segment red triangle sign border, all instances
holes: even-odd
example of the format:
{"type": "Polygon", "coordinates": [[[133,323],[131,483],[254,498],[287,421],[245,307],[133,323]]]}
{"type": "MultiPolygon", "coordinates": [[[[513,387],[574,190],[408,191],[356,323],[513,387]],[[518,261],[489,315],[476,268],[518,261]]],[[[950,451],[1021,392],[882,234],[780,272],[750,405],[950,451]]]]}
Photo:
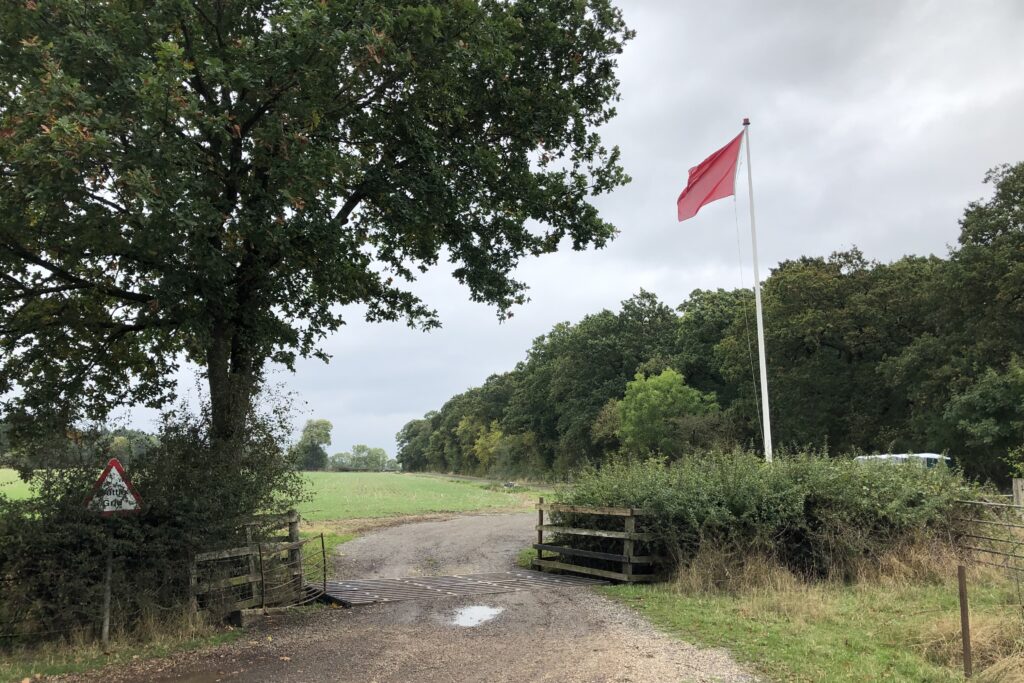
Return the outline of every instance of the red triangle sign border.
{"type": "Polygon", "coordinates": [[[136,507],[130,509],[104,510],[99,511],[99,515],[103,517],[120,516],[142,513],[142,498],[126,475],[123,467],[117,458],[111,458],[95,483],[85,502],[85,507],[89,509],[97,495],[102,495],[104,484],[110,475],[111,471],[115,470],[125,485],[136,507]]]}

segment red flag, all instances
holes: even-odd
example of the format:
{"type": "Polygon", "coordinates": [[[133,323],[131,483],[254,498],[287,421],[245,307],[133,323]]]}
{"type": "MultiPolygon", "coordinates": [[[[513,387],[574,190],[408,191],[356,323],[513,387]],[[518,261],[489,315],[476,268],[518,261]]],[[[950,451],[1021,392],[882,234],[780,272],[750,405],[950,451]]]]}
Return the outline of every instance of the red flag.
{"type": "Polygon", "coordinates": [[[697,166],[690,169],[686,188],[681,193],[677,201],[678,220],[683,221],[696,215],[702,206],[735,193],[735,175],[743,134],[742,132],[725,146],[716,151],[697,166]]]}

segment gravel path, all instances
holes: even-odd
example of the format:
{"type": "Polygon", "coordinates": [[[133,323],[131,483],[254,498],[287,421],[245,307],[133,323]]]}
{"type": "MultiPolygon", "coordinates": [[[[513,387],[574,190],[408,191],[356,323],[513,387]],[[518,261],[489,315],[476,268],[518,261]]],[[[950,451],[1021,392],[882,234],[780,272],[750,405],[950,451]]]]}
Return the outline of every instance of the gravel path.
{"type": "MultiPolygon", "coordinates": [[[[347,609],[325,609],[270,617],[250,630],[246,639],[227,646],[134,665],[122,673],[104,671],[75,680],[211,683],[218,681],[272,681],[286,683],[321,681],[395,683],[554,681],[569,683],[659,683],[683,681],[754,681],[723,650],[700,649],[659,633],[635,613],[586,588],[563,588],[530,592],[392,603],[347,609]],[[452,624],[459,610],[471,606],[488,607],[501,612],[474,628],[452,624]]],[[[532,542],[535,513],[463,516],[448,520],[413,523],[380,530],[341,546],[335,569],[343,577],[390,577],[500,571],[511,568],[517,552],[532,542]]]]}

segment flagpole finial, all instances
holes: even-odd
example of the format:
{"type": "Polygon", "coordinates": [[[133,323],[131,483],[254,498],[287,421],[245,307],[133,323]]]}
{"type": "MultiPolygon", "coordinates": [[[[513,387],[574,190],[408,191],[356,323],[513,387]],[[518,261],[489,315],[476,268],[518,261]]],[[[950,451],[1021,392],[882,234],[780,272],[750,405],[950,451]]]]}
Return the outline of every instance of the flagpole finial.
{"type": "Polygon", "coordinates": [[[743,118],[743,124],[741,125],[748,126],[750,125],[750,119],[746,117],[743,118]]]}

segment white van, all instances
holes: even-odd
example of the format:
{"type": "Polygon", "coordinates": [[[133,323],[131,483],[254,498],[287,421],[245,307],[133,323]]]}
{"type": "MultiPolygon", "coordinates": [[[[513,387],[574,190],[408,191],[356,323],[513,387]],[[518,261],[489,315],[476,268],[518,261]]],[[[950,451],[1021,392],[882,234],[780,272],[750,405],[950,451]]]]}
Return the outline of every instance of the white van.
{"type": "Polygon", "coordinates": [[[949,465],[951,459],[940,454],[930,453],[909,453],[907,454],[892,454],[857,456],[854,460],[858,462],[879,462],[913,464],[917,464],[927,468],[932,468],[940,464],[949,465]]]}

